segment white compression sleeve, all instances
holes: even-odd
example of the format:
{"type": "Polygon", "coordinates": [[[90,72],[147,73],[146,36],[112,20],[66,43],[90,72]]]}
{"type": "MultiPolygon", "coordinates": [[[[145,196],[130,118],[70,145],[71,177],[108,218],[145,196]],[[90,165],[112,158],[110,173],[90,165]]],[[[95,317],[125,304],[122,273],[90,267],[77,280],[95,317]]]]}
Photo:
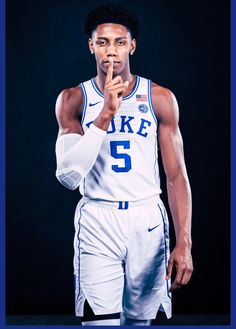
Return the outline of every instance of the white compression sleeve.
{"type": "Polygon", "coordinates": [[[56,142],[56,155],[57,165],[56,176],[59,181],[66,187],[73,190],[77,188],[81,182],[82,178],[86,176],[93,166],[96,160],[107,132],[91,124],[91,125],[83,136],[79,135],[80,134],[71,133],[59,136],[56,142]]]}

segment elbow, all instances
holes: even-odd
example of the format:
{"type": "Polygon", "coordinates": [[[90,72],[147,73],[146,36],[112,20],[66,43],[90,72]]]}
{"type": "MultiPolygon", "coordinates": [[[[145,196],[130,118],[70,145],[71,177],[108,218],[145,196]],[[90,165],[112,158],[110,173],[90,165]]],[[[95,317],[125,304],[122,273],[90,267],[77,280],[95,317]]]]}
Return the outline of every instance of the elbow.
{"type": "Polygon", "coordinates": [[[78,186],[79,185],[72,184],[74,185],[68,184],[68,182],[63,180],[58,177],[57,176],[58,181],[65,187],[70,190],[76,190],[78,186]]]}
{"type": "Polygon", "coordinates": [[[82,180],[82,175],[76,171],[72,170],[65,172],[60,171],[56,171],[56,177],[61,184],[65,187],[70,190],[74,190],[77,189],[80,184],[82,180]]]}
{"type": "Polygon", "coordinates": [[[184,185],[189,186],[189,180],[187,174],[179,173],[176,175],[171,175],[167,176],[167,185],[169,188],[173,188],[177,183],[180,183],[184,185]]]}

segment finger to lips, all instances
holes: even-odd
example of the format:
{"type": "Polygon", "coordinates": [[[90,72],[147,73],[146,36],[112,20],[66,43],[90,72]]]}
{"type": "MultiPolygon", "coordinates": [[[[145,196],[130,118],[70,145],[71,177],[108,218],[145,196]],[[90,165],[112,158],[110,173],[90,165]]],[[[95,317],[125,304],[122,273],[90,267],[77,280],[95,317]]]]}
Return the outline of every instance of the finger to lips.
{"type": "Polygon", "coordinates": [[[109,58],[108,71],[107,69],[106,83],[110,82],[112,80],[113,72],[113,58],[109,58]]]}

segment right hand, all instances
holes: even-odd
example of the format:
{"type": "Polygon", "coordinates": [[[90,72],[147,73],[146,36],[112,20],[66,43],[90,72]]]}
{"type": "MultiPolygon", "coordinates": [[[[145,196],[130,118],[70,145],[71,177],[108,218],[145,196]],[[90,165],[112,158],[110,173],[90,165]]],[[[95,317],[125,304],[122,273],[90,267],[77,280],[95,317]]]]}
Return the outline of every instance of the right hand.
{"type": "Polygon", "coordinates": [[[107,73],[104,89],[104,110],[107,111],[113,116],[115,115],[122,102],[122,97],[125,91],[127,90],[129,83],[128,81],[123,82],[121,76],[118,76],[113,79],[112,80],[113,72],[113,58],[109,58],[109,61],[107,73]]]}

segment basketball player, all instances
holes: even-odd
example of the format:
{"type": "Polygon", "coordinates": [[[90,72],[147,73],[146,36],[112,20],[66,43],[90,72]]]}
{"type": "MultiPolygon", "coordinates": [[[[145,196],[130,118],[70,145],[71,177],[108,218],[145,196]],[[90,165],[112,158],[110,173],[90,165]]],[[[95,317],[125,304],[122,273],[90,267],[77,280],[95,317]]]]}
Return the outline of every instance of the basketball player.
{"type": "Polygon", "coordinates": [[[88,16],[85,26],[90,51],[96,58],[97,76],[73,88],[63,90],[57,99],[56,114],[59,126],[59,132],[56,144],[57,170],[56,175],[59,181],[66,187],[73,190],[79,186],[82,197],[75,211],[74,267],[75,283],[75,303],[76,315],[80,317],[83,325],[150,325],[159,310],[166,313],[167,318],[171,318],[171,292],[185,285],[189,282],[193,269],[191,253],[191,192],[184,160],[182,137],[178,126],[179,114],[177,102],[172,92],[149,80],[131,73],[130,68],[129,57],[135,53],[138,30],[138,20],[124,8],[112,5],[96,7],[88,16]],[[168,221],[166,210],[160,198],[161,191],[158,168],[158,146],[160,148],[167,181],[168,198],[175,229],[176,245],[173,251],[169,255],[169,244],[168,221]],[[170,281],[173,267],[177,270],[171,285],[170,281]]]}

